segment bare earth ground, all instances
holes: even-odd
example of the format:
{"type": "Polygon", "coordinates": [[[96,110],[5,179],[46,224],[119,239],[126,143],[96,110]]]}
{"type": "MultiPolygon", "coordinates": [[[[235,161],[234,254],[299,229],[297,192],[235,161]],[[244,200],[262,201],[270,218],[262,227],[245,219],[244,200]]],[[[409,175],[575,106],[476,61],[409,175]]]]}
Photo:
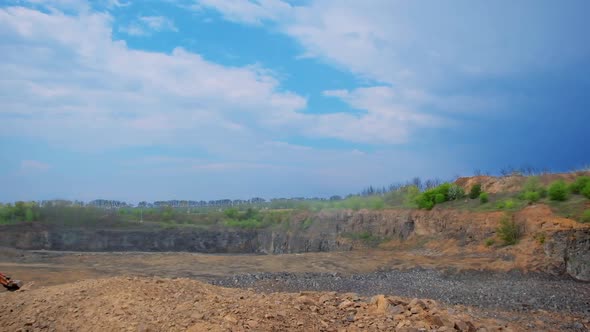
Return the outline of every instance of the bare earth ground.
{"type": "Polygon", "coordinates": [[[451,312],[444,322],[450,331],[454,329],[455,320],[494,330],[510,328],[514,330],[560,330],[587,331],[590,324],[590,284],[560,278],[529,277],[525,274],[504,273],[518,265],[509,258],[503,260],[494,255],[455,252],[442,254],[424,247],[419,249],[397,250],[360,250],[356,251],[281,255],[211,255],[188,253],[95,253],[0,250],[0,270],[26,282],[25,292],[11,293],[0,291],[0,303],[17,307],[12,315],[0,315],[0,330],[34,330],[35,324],[27,325],[24,317],[47,324],[49,330],[77,330],[80,317],[107,310],[115,319],[103,327],[118,329],[125,322],[135,331],[145,323],[154,330],[185,330],[200,324],[196,331],[212,328],[241,330],[328,330],[332,328],[346,328],[350,330],[394,330],[412,326],[445,331],[431,324],[432,312],[451,312]],[[181,307],[166,317],[177,317],[158,322],[136,309],[129,320],[117,320],[116,312],[123,310],[119,295],[99,292],[103,282],[111,289],[122,281],[125,286],[122,292],[129,295],[128,308],[158,306],[158,301],[181,307]],[[44,320],[51,305],[41,300],[55,293],[63,310],[71,310],[78,305],[77,292],[84,287],[95,290],[96,294],[86,298],[87,306],[78,306],[79,315],[66,315],[64,325],[44,320]],[[143,278],[187,278],[241,288],[251,288],[250,292],[192,283],[185,279],[165,281],[163,285],[169,285],[169,294],[160,293],[138,304],[130,294],[151,290],[150,279],[143,278]],[[193,289],[206,289],[212,294],[227,294],[217,299],[209,298],[207,304],[216,314],[205,319],[192,317],[194,312],[186,308],[193,300],[187,293],[193,289]],[[323,293],[309,293],[315,302],[305,307],[312,312],[296,309],[299,291],[335,291],[329,306],[318,302],[323,293]],[[405,296],[406,299],[387,299],[387,306],[396,307],[401,300],[405,309],[386,310],[384,315],[375,316],[371,296],[381,293],[390,296],[405,296]],[[410,300],[415,297],[434,299],[433,309],[424,310],[424,317],[411,312],[410,300]],[[345,299],[344,292],[354,292],[366,297],[353,301],[354,315],[338,307],[345,299]],[[255,313],[246,311],[234,312],[241,295],[253,301],[247,303],[248,310],[259,310],[255,313]],[[176,302],[168,297],[175,296],[178,283],[187,287],[184,301],[176,302]],[[485,268],[492,267],[498,274],[488,280],[481,277],[485,268]],[[450,270],[467,272],[456,276],[439,275],[437,271],[450,270]],[[279,301],[277,306],[255,308],[261,301],[279,301]],[[534,303],[520,307],[520,302],[534,297],[534,303]],[[88,280],[81,284],[65,285],[80,280],[88,280]],[[141,277],[136,283],[126,278],[141,277]],[[107,302],[92,300],[95,295],[107,302]],[[91,307],[108,305],[110,309],[91,307]],[[278,290],[291,293],[271,293],[278,290]],[[453,307],[458,303],[469,305],[453,307]],[[233,274],[246,276],[234,278],[233,274]]]}

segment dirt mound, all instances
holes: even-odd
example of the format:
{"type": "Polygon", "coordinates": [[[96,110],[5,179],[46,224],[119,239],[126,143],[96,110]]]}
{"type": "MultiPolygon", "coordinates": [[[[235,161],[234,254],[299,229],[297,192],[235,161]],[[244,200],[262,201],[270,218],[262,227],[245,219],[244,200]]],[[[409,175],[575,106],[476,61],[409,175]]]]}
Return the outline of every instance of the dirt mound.
{"type": "Polygon", "coordinates": [[[379,295],[371,298],[363,298],[351,293],[345,294],[312,292],[263,294],[248,290],[241,290],[218,287],[186,279],[137,278],[120,277],[105,279],[88,280],[71,284],[0,294],[0,330],[97,331],[243,331],[281,331],[290,330],[313,331],[330,331],[383,330],[412,331],[416,328],[444,331],[472,331],[485,326],[488,331],[505,330],[509,327],[493,320],[475,318],[466,313],[464,307],[445,308],[433,301],[379,295]]]}
{"type": "MultiPolygon", "coordinates": [[[[464,188],[466,192],[469,192],[472,186],[478,183],[482,185],[482,190],[489,193],[500,193],[502,192],[511,193],[520,191],[526,181],[527,177],[522,175],[513,175],[504,177],[484,176],[460,177],[454,182],[458,185],[464,188]]],[[[563,180],[567,182],[572,182],[579,176],[585,175],[590,176],[590,171],[579,171],[581,172],[566,173],[543,174],[538,176],[542,185],[547,185],[556,180],[563,180]]]]}

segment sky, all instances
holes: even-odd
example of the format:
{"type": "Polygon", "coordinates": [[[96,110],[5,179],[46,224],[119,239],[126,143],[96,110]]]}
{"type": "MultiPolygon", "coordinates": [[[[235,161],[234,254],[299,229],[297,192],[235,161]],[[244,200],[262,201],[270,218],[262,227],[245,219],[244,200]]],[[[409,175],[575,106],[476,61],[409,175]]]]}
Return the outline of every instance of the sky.
{"type": "Polygon", "coordinates": [[[590,166],[590,2],[583,0],[553,1],[535,0],[511,1],[283,0],[0,0],[0,201],[55,199],[116,199],[130,202],[176,199],[234,199],[342,195],[359,191],[369,185],[382,186],[416,177],[448,179],[480,170],[496,173],[503,167],[529,166],[563,171],[590,166]]]}

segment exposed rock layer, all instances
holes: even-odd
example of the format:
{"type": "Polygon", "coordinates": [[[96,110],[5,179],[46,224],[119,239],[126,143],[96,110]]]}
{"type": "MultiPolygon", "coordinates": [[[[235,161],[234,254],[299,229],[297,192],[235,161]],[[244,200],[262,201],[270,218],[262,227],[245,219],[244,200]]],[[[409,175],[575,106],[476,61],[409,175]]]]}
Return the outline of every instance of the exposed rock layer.
{"type": "MultiPolygon", "coordinates": [[[[31,250],[114,251],[181,251],[211,253],[249,253],[272,254],[351,250],[358,245],[363,245],[363,241],[353,240],[361,235],[370,235],[370,240],[403,242],[410,239],[423,239],[427,241],[452,240],[460,247],[470,247],[481,246],[485,240],[494,236],[500,220],[506,216],[503,212],[476,212],[436,209],[432,211],[403,210],[359,211],[342,210],[296,215],[285,225],[257,230],[230,230],[226,229],[208,230],[185,228],[148,230],[132,229],[118,230],[108,229],[95,230],[89,229],[59,228],[36,224],[5,225],[0,227],[0,246],[31,250]]],[[[590,281],[590,227],[575,222],[571,220],[554,216],[547,206],[533,206],[515,214],[513,218],[522,228],[526,240],[507,254],[533,254],[541,257],[579,280],[590,281]],[[543,247],[535,242],[533,238],[543,235],[543,247]]]]}

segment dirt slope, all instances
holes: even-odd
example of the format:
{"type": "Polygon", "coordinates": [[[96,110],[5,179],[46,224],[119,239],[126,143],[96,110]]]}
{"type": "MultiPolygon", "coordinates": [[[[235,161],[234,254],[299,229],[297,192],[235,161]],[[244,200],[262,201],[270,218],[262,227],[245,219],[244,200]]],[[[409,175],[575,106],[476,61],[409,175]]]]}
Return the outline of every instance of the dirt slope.
{"type": "MultiPolygon", "coordinates": [[[[502,177],[489,176],[481,175],[483,176],[461,177],[456,180],[455,183],[464,188],[468,192],[474,184],[479,183],[482,185],[482,190],[489,193],[513,192],[517,192],[521,190],[527,178],[526,176],[518,175],[514,175],[502,177]]],[[[575,180],[577,176],[586,175],[590,175],[590,171],[579,171],[581,172],[565,173],[556,173],[539,175],[540,184],[547,185],[556,180],[563,180],[567,182],[571,182],[575,180]]]]}
{"type": "Polygon", "coordinates": [[[442,331],[472,331],[485,326],[487,331],[506,330],[520,330],[518,326],[505,324],[489,319],[480,319],[470,316],[463,307],[446,308],[430,300],[415,300],[381,295],[370,298],[361,298],[354,294],[318,293],[314,292],[261,294],[252,291],[222,288],[186,279],[171,279],[118,277],[114,278],[81,281],[73,284],[47,287],[34,290],[0,294],[0,330],[7,331],[23,330],[74,331],[257,331],[355,331],[359,330],[380,331],[415,331],[419,328],[442,331]]]}

